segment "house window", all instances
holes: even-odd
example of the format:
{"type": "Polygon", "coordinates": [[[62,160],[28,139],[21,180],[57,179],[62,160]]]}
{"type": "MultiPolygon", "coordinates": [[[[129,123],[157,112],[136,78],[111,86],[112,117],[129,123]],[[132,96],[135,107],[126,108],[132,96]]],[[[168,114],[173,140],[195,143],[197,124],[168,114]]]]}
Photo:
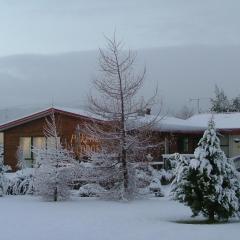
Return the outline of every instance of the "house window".
{"type": "Polygon", "coordinates": [[[0,145],[3,145],[4,143],[4,133],[2,132],[0,132],[0,145]]]}
{"type": "MultiPolygon", "coordinates": [[[[32,146],[37,149],[41,149],[46,148],[46,138],[44,137],[33,137],[32,140],[32,144],[33,142],[32,146]]],[[[36,158],[36,154],[33,153],[33,159],[35,160],[36,158]]]]}
{"type": "Polygon", "coordinates": [[[33,163],[32,151],[31,147],[32,149],[32,138],[30,137],[21,137],[20,140],[20,148],[22,152],[22,156],[25,160],[26,162],[26,166],[28,167],[32,167],[33,163]]]}
{"type": "Polygon", "coordinates": [[[178,141],[178,149],[179,153],[188,153],[189,151],[189,141],[188,137],[180,137],[178,141]]]}
{"type": "Polygon", "coordinates": [[[26,159],[30,159],[32,158],[31,153],[31,145],[32,147],[31,137],[21,137],[20,140],[20,145],[23,153],[23,157],[26,159]]]}
{"type": "MultiPolygon", "coordinates": [[[[25,159],[27,167],[32,167],[36,159],[36,155],[33,153],[32,149],[33,147],[37,149],[50,148],[55,148],[55,138],[49,137],[50,138],[42,137],[21,137],[20,140],[20,146],[22,153],[22,157],[25,159]]],[[[57,141],[59,143],[60,143],[60,139],[58,136],[57,141]]]]}
{"type": "Polygon", "coordinates": [[[45,137],[33,137],[33,147],[38,148],[39,149],[47,147],[46,146],[46,141],[45,137]]]}
{"type": "Polygon", "coordinates": [[[48,137],[46,140],[47,149],[48,148],[56,148],[56,144],[58,144],[60,144],[60,139],[61,138],[57,137],[57,143],[56,142],[55,138],[53,137],[48,137]]]}
{"type": "Polygon", "coordinates": [[[221,148],[224,152],[227,157],[229,157],[229,136],[227,135],[221,135],[220,138],[220,146],[221,148]]]}

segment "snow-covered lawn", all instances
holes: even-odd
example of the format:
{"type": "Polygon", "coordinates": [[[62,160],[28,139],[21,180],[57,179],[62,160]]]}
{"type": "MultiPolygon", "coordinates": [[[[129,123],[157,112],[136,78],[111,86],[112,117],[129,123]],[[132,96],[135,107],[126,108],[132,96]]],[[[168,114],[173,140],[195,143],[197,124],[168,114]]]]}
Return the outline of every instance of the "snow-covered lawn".
{"type": "Polygon", "coordinates": [[[173,222],[177,220],[189,219],[191,214],[190,210],[182,205],[164,198],[156,198],[136,201],[128,203],[115,202],[84,198],[74,198],[73,200],[65,202],[43,202],[39,198],[30,196],[6,196],[0,199],[0,228],[1,230],[0,239],[5,240],[81,240],[163,240],[193,240],[208,240],[239,239],[240,233],[240,222],[235,222],[227,224],[205,225],[199,225],[181,224],[173,222]]]}

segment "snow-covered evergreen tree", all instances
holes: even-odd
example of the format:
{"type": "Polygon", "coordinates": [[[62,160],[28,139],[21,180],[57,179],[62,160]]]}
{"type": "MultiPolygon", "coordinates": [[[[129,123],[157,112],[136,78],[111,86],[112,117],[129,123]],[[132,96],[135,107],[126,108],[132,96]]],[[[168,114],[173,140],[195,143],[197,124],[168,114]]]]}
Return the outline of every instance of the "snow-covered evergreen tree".
{"type": "Polygon", "coordinates": [[[219,220],[227,220],[231,217],[238,216],[240,212],[240,181],[239,176],[232,162],[228,159],[226,157],[220,146],[220,141],[217,135],[213,119],[211,119],[208,124],[208,128],[199,142],[198,147],[195,151],[195,159],[186,159],[182,157],[180,159],[176,171],[176,176],[172,184],[171,194],[175,200],[179,201],[190,207],[193,213],[193,217],[201,213],[208,218],[211,223],[217,218],[219,220]]]}
{"type": "Polygon", "coordinates": [[[231,105],[226,95],[223,90],[223,89],[218,88],[218,86],[215,86],[215,98],[211,98],[211,106],[210,111],[213,112],[219,113],[226,112],[231,112],[231,105]]]}
{"type": "Polygon", "coordinates": [[[62,146],[57,129],[54,113],[52,113],[50,120],[46,119],[46,127],[44,132],[45,136],[52,144],[48,144],[47,148],[33,150],[37,157],[36,162],[36,167],[35,180],[34,184],[37,194],[41,196],[47,200],[54,201],[65,200],[69,198],[70,194],[70,190],[69,185],[73,179],[76,161],[72,156],[71,152],[70,152],[62,146]]]}
{"type": "Polygon", "coordinates": [[[232,99],[231,107],[231,111],[234,112],[240,112],[240,96],[238,96],[232,99]]]}

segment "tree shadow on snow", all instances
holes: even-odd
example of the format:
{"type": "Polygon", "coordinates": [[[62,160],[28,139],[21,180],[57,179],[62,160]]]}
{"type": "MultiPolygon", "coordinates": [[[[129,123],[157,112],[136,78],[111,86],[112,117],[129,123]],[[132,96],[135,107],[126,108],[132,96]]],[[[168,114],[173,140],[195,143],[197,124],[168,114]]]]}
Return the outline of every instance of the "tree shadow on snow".
{"type": "Polygon", "coordinates": [[[213,222],[211,222],[207,219],[186,219],[182,220],[173,220],[170,222],[181,224],[187,224],[204,225],[221,224],[227,224],[236,223],[240,223],[240,220],[235,219],[227,221],[217,221],[217,220],[213,222]]]}

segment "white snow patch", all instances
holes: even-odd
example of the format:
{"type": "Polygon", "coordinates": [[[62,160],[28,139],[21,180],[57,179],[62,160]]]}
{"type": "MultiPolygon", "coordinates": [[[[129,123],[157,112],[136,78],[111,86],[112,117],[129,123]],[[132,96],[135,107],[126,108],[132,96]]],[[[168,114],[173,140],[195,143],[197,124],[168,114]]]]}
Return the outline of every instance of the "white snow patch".
{"type": "Polygon", "coordinates": [[[175,223],[174,220],[182,220],[190,219],[191,212],[190,209],[176,202],[170,201],[165,198],[157,198],[146,200],[141,200],[127,203],[107,201],[85,198],[75,198],[71,201],[54,203],[40,201],[39,198],[30,196],[5,196],[0,199],[0,208],[1,216],[0,220],[1,232],[1,239],[8,240],[44,240],[48,239],[57,240],[77,240],[81,239],[88,240],[145,240],[153,239],[170,240],[178,240],[182,239],[187,240],[201,240],[205,239],[220,240],[238,239],[240,234],[240,223],[236,222],[228,224],[210,225],[192,225],[175,223]]]}

